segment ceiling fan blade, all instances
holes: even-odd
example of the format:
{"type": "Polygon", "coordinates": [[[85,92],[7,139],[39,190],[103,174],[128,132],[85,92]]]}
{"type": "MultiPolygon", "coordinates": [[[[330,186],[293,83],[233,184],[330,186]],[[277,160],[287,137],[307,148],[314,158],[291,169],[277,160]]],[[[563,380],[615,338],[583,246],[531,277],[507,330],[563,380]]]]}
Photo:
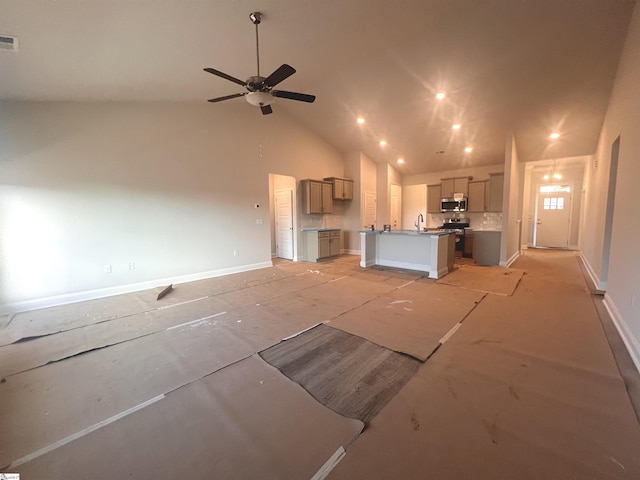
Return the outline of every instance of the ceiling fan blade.
{"type": "Polygon", "coordinates": [[[261,105],[260,108],[262,112],[263,115],[271,114],[273,111],[270,105],[261,105]]]}
{"type": "Polygon", "coordinates": [[[204,68],[204,71],[220,77],[238,84],[244,86],[246,86],[246,82],[243,81],[224,73],[219,71],[212,68],[204,68]]]}
{"type": "Polygon", "coordinates": [[[272,90],[272,95],[276,97],[294,100],[312,103],[315,101],[316,97],[313,95],[279,90],[272,90]]]}
{"type": "Polygon", "coordinates": [[[214,103],[218,102],[243,96],[247,94],[249,92],[242,92],[244,93],[239,93],[211,99],[210,99],[206,101],[214,103]]]}
{"type": "Polygon", "coordinates": [[[286,64],[283,64],[264,80],[261,84],[270,88],[276,85],[284,80],[296,72],[294,68],[286,64]]]}

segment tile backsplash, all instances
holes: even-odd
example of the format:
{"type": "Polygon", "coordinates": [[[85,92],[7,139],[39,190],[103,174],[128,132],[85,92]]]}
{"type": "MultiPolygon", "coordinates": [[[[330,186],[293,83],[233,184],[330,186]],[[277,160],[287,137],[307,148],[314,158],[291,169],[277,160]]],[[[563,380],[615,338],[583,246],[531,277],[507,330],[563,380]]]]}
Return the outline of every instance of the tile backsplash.
{"type": "MultiPolygon", "coordinates": [[[[493,230],[502,230],[502,212],[486,212],[482,213],[465,213],[457,214],[457,216],[470,219],[470,228],[493,230]]],[[[439,227],[444,223],[444,219],[454,216],[456,214],[428,214],[428,226],[431,228],[439,227]]]]}

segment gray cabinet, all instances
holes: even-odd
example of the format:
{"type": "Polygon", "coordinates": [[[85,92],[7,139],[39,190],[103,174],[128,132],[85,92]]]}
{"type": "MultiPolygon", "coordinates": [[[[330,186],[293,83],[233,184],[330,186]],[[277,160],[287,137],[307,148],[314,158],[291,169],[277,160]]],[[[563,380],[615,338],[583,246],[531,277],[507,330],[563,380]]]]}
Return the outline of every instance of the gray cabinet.
{"type": "Polygon", "coordinates": [[[501,231],[490,231],[474,230],[473,235],[473,258],[477,265],[498,265],[500,258],[501,231]]]}
{"type": "Polygon", "coordinates": [[[330,236],[330,256],[333,257],[340,255],[341,250],[340,231],[338,230],[332,230],[330,236]]]}
{"type": "Polygon", "coordinates": [[[332,198],[336,200],[353,200],[353,180],[343,178],[335,177],[328,177],[323,180],[328,181],[332,184],[332,198]]]}
{"type": "Polygon", "coordinates": [[[486,189],[487,181],[476,181],[474,182],[469,182],[468,187],[468,199],[467,212],[484,212],[486,208],[485,201],[486,189]]]}
{"type": "Polygon", "coordinates": [[[459,193],[463,194],[463,196],[467,197],[469,192],[468,191],[469,177],[458,177],[454,178],[441,179],[441,192],[442,198],[453,198],[454,194],[459,193]]]}
{"type": "Polygon", "coordinates": [[[441,213],[440,206],[440,202],[442,198],[441,187],[440,183],[433,185],[427,185],[427,213],[441,213]]]}
{"type": "Polygon", "coordinates": [[[326,182],[322,182],[322,213],[332,213],[333,206],[332,197],[332,185],[326,182]]]}
{"type": "Polygon", "coordinates": [[[493,212],[502,212],[504,176],[504,173],[491,173],[487,186],[486,199],[486,211],[493,212]]]}
{"type": "Polygon", "coordinates": [[[307,214],[321,214],[332,213],[332,185],[328,182],[313,180],[302,180],[302,184],[304,211],[307,214]]]}
{"type": "Polygon", "coordinates": [[[340,255],[341,245],[339,228],[329,230],[313,230],[304,232],[304,253],[303,258],[305,261],[316,262],[320,260],[326,259],[340,255]]]}

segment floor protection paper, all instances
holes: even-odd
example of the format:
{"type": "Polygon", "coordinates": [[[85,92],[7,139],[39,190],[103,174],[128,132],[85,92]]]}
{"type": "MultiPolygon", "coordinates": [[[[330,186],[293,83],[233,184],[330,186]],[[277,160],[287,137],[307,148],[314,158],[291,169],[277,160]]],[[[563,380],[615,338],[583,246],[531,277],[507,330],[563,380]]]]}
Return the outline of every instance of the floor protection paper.
{"type": "Polygon", "coordinates": [[[145,479],[156,478],[284,479],[289,478],[310,479],[331,458],[354,440],[363,429],[362,422],[340,416],[318,403],[304,390],[255,355],[169,393],[162,399],[14,468],[26,478],[89,478],[97,480],[119,478],[145,479]]]}

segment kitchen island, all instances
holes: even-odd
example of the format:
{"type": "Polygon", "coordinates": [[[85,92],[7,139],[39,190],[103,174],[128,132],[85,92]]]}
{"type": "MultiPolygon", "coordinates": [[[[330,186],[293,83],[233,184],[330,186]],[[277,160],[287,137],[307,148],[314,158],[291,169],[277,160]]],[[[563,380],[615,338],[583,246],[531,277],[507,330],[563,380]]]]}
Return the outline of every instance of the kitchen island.
{"type": "Polygon", "coordinates": [[[455,244],[455,235],[446,230],[435,230],[423,232],[401,230],[397,231],[361,231],[361,259],[360,266],[365,268],[377,265],[428,272],[430,278],[440,278],[453,269],[455,244]]]}

